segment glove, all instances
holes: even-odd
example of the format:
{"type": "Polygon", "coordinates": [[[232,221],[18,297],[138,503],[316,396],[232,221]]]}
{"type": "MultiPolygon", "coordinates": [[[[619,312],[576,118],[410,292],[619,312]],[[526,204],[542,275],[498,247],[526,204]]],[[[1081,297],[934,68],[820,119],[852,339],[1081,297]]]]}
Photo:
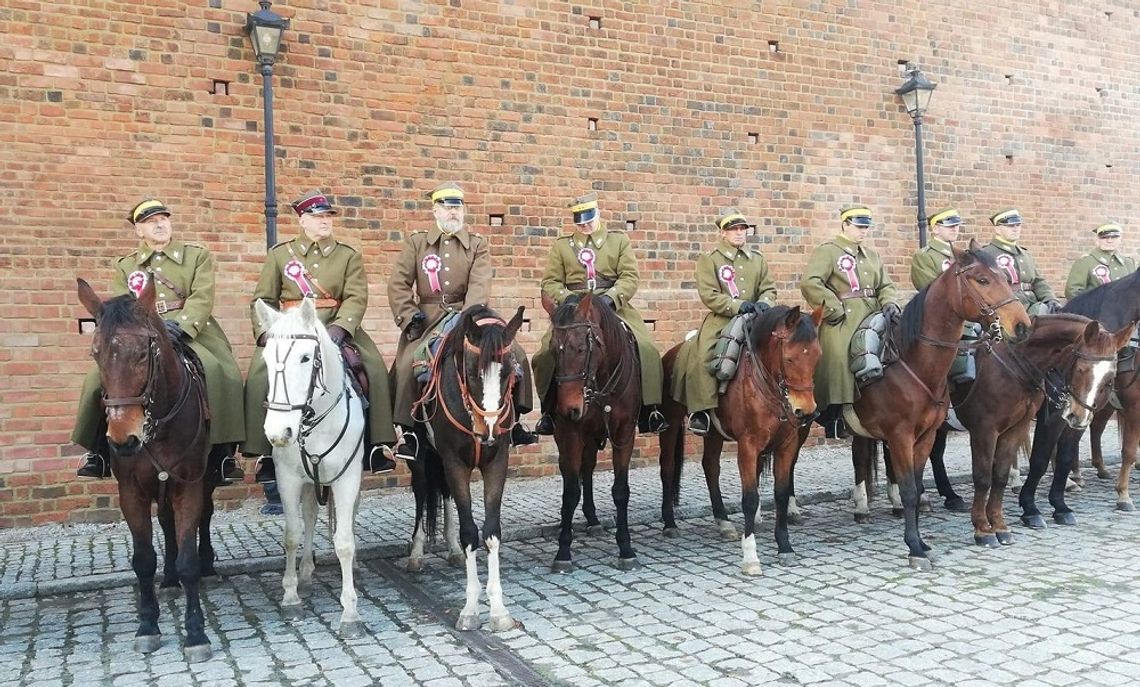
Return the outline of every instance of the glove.
{"type": "Polygon", "coordinates": [[[739,307],[738,314],[744,315],[745,314],[752,314],[757,312],[757,308],[755,303],[751,301],[742,301],[739,307]]]}
{"type": "Polygon", "coordinates": [[[334,343],[340,346],[348,339],[350,339],[350,336],[347,330],[340,326],[333,324],[328,327],[328,332],[334,343]]]}
{"type": "Polygon", "coordinates": [[[264,332],[258,336],[256,342],[256,347],[265,347],[268,334],[268,332],[264,332]]]}
{"type": "Polygon", "coordinates": [[[616,311],[617,306],[613,298],[608,295],[601,295],[598,299],[600,302],[607,306],[612,310],[616,311]]]}
{"type": "Polygon", "coordinates": [[[409,323],[405,329],[404,334],[407,340],[413,341],[419,338],[423,335],[426,325],[427,316],[424,312],[418,311],[411,319],[409,323]]]}
{"type": "Polygon", "coordinates": [[[772,306],[766,302],[762,301],[756,301],[754,302],[757,313],[762,313],[770,309],[772,306]]]}
{"type": "Polygon", "coordinates": [[[1049,299],[1045,301],[1045,304],[1049,314],[1054,314],[1060,312],[1062,309],[1062,305],[1058,300],[1054,299],[1049,299]]]}
{"type": "Polygon", "coordinates": [[[178,322],[173,320],[164,320],[164,324],[170,336],[174,339],[181,339],[189,342],[192,338],[183,330],[178,322]]]}
{"type": "Polygon", "coordinates": [[[901,308],[897,303],[889,302],[882,306],[881,311],[888,319],[893,320],[897,319],[901,314],[901,308]]]}

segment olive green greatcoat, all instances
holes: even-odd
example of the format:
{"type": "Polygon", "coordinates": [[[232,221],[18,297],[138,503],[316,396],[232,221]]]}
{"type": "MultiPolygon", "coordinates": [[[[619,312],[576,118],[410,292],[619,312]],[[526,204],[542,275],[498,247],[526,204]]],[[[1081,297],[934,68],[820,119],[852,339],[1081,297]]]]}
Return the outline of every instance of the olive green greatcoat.
{"type": "Polygon", "coordinates": [[[854,377],[849,368],[849,347],[854,331],[866,316],[879,310],[888,302],[898,302],[899,295],[878,254],[841,234],[822,245],[812,253],[800,284],[801,294],[812,308],[822,306],[824,320],[820,329],[822,356],[815,370],[815,398],[821,408],[834,404],[854,403],[856,389],[854,377]],[[871,295],[864,297],[840,298],[854,292],[847,275],[839,266],[839,262],[845,255],[854,258],[858,289],[871,289],[871,295]]]}
{"type": "MultiPolygon", "coordinates": [[[[627,324],[635,337],[640,359],[642,387],[642,405],[660,404],[663,378],[660,353],[656,347],[642,317],[630,301],[638,289],[639,279],[636,259],[628,237],[624,233],[610,231],[600,228],[588,236],[577,231],[563,235],[556,240],[549,254],[541,286],[542,294],[559,304],[572,294],[584,295],[588,289],[569,289],[586,282],[586,269],[578,260],[579,251],[588,246],[596,252],[595,264],[597,277],[615,281],[609,288],[596,287],[593,291],[594,295],[607,295],[615,301],[617,316],[627,324]]],[[[548,329],[541,341],[539,350],[532,358],[536,388],[541,398],[547,393],[554,373],[554,357],[550,350],[552,330],[548,329]]]]}
{"type": "Polygon", "coordinates": [[[1033,305],[1050,300],[1056,300],[1053,290],[1040,274],[1029,251],[1014,243],[1010,243],[996,237],[981,250],[998,261],[999,270],[1005,274],[1013,289],[1015,295],[1027,310],[1033,305]]]}
{"type": "MultiPolygon", "coordinates": [[[[228,339],[213,315],[215,283],[213,257],[206,248],[196,244],[173,241],[160,251],[155,251],[143,242],[139,248],[116,261],[112,296],[128,294],[127,279],[132,272],[141,271],[160,275],[186,297],[183,308],[159,314],[166,320],[176,321],[191,339],[190,347],[197,353],[205,368],[208,400],[211,417],[210,440],[212,444],[241,442],[245,437],[245,424],[240,401],[242,378],[228,339]]],[[[80,398],[79,412],[71,440],[89,450],[94,450],[105,421],[98,370],[93,368],[85,379],[80,398]]],[[[182,298],[162,281],[155,280],[156,303],[159,307],[182,298]]]]}
{"type": "MultiPolygon", "coordinates": [[[[268,251],[251,303],[251,318],[255,340],[269,329],[257,316],[254,304],[259,299],[275,309],[281,309],[283,301],[299,301],[303,296],[300,286],[284,274],[285,265],[294,259],[301,262],[315,286],[317,300],[329,298],[339,301],[338,307],[317,307],[318,317],[325,326],[337,325],[347,331],[357,349],[369,380],[368,411],[369,442],[373,445],[396,442],[391,415],[391,402],[385,363],[375,344],[361,326],[367,308],[368,290],[362,257],[357,250],[332,238],[315,242],[303,234],[294,239],[279,243],[268,251]]],[[[252,357],[245,389],[245,407],[248,435],[241,452],[252,455],[270,455],[273,449],[264,435],[265,402],[268,394],[268,376],[261,348],[256,348],[252,357]]]]}
{"type": "MultiPolygon", "coordinates": [[[[488,241],[480,235],[469,233],[465,228],[450,236],[435,226],[431,230],[413,232],[406,237],[400,253],[393,263],[392,272],[387,284],[389,303],[396,326],[405,331],[413,316],[420,310],[426,315],[424,333],[412,341],[402,334],[390,373],[393,392],[393,414],[396,423],[412,426],[411,408],[421,392],[413,367],[415,350],[445,324],[444,317],[476,304],[488,305],[493,274],[488,241]],[[430,279],[422,264],[426,255],[436,255],[440,260],[441,268],[438,275],[441,294],[432,292],[430,279]]],[[[522,369],[523,377],[515,387],[515,403],[520,414],[524,414],[532,408],[533,387],[527,355],[516,341],[512,349],[522,369]]],[[[514,313],[501,313],[509,318],[514,313]]]]}
{"type": "Polygon", "coordinates": [[[754,301],[774,305],[777,293],[763,254],[744,248],[737,248],[722,239],[716,248],[698,257],[696,268],[696,280],[699,298],[709,310],[702,321],[697,336],[684,342],[679,350],[674,367],[671,394],[673,399],[682,404],[691,412],[713,409],[718,405],[718,381],[708,368],[720,332],[739,312],[742,301],[754,301]],[[735,272],[733,280],[738,290],[738,296],[732,296],[728,283],[721,277],[720,270],[726,266],[731,266],[735,272]]]}
{"type": "Polygon", "coordinates": [[[931,237],[927,245],[919,250],[912,258],[910,274],[912,283],[916,290],[921,290],[931,283],[955,261],[950,243],[936,237],[931,237]]]}
{"type": "Polygon", "coordinates": [[[1117,252],[1110,253],[1099,249],[1094,250],[1078,259],[1071,268],[1065,288],[1065,298],[1070,299],[1082,292],[1129,275],[1136,270],[1136,264],[1134,259],[1120,256],[1117,252]],[[1096,272],[1103,272],[1107,270],[1103,280],[1096,272]]]}

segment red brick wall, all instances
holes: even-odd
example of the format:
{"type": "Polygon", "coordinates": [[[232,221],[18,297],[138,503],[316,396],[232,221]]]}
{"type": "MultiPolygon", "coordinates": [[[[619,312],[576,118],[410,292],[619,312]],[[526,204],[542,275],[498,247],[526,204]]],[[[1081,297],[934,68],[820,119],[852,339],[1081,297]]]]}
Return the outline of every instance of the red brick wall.
{"type": "MultiPolygon", "coordinates": [[[[954,203],[971,223],[966,233],[988,239],[985,217],[997,206],[1018,203],[1028,221],[1024,237],[1057,290],[1095,225],[1135,215],[1140,80],[1137,11],[1124,0],[951,4],[976,10],[950,9],[915,0],[759,3],[754,1],[573,3],[542,0],[397,2],[298,0],[273,7],[292,20],[275,80],[279,196],[284,202],[311,185],[323,187],[346,209],[337,233],[365,252],[374,298],[367,325],[389,354],[397,335],[386,308],[384,278],[401,234],[432,222],[423,192],[444,179],[459,180],[468,191],[470,222],[494,244],[497,305],[527,304],[539,321],[524,338],[532,351],[543,328],[535,296],[546,247],[565,225],[565,201],[589,188],[599,191],[609,227],[632,221],[644,279],[638,303],[656,325],[659,345],[669,346],[700,318],[690,273],[696,254],[715,238],[710,220],[722,206],[737,205],[760,225],[755,244],[768,255],[784,301],[799,302],[796,283],[811,248],[834,231],[837,208],[853,201],[872,205],[881,224],[871,241],[902,283],[915,245],[913,127],[892,92],[903,81],[898,61],[914,59],[938,85],[926,125],[928,208],[954,203]],[[487,227],[490,213],[505,214],[504,227],[487,227]]],[[[242,27],[253,0],[11,0],[0,9],[0,220],[6,228],[0,243],[0,526],[113,517],[113,484],[77,483],[72,476],[78,451],[66,442],[75,400],[88,361],[86,337],[77,333],[76,275],[106,288],[112,258],[133,249],[134,239],[122,216],[140,198],[155,194],[172,206],[179,235],[209,245],[220,264],[217,312],[246,366],[251,350],[246,304],[264,252],[261,86],[242,27]],[[229,81],[229,95],[210,94],[213,80],[229,81]]],[[[518,474],[547,474],[554,470],[551,442],[517,457],[518,474]]],[[[289,238],[297,228],[283,203],[280,236],[289,238]]],[[[1124,248],[1135,254],[1136,235],[1129,229],[1124,248]]]]}

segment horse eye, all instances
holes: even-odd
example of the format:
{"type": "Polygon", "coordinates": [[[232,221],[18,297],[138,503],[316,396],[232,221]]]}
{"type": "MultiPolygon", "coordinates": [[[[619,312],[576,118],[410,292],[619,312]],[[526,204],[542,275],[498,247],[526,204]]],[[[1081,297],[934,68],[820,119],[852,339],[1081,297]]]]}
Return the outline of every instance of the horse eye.
{"type": "Polygon", "coordinates": [[[988,285],[991,281],[986,277],[978,277],[977,280],[979,284],[984,285],[988,285]]]}
{"type": "Polygon", "coordinates": [[[306,363],[310,361],[311,359],[311,355],[307,354],[305,354],[301,356],[301,362],[306,363]]]}

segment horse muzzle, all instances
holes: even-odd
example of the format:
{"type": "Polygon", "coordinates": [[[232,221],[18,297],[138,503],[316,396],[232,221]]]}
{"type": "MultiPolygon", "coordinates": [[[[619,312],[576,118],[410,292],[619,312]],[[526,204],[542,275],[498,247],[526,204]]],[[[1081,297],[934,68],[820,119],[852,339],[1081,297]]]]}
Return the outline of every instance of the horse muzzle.
{"type": "Polygon", "coordinates": [[[292,426],[276,427],[265,426],[265,431],[266,439],[275,447],[280,448],[288,446],[292,444],[296,441],[297,432],[292,426]]]}
{"type": "Polygon", "coordinates": [[[114,454],[120,457],[128,458],[136,455],[142,450],[143,442],[136,434],[131,434],[122,442],[113,441],[108,436],[108,444],[114,454]]]}

